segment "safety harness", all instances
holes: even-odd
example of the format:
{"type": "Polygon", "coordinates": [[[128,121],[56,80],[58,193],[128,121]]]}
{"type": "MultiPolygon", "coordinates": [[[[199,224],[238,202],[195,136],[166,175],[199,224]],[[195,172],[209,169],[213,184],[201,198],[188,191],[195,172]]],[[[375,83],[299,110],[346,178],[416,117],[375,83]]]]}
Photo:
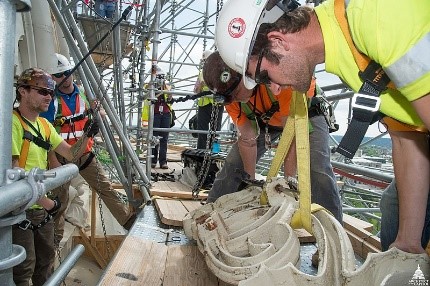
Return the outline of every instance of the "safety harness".
{"type": "Polygon", "coordinates": [[[13,113],[19,120],[24,130],[23,138],[24,140],[21,149],[19,160],[19,167],[24,169],[26,164],[27,159],[30,145],[30,142],[32,142],[41,148],[45,149],[46,151],[50,150],[52,146],[49,142],[50,134],[51,131],[48,125],[48,121],[45,118],[39,117],[41,123],[44,129],[44,132],[46,136],[46,139],[44,139],[40,132],[26,119],[21,115],[18,109],[13,109],[13,113]],[[35,136],[29,131],[29,126],[36,132],[37,136],[35,136]]]}
{"type": "MultiPolygon", "coordinates": [[[[26,119],[22,116],[18,109],[14,109],[13,113],[19,120],[24,130],[23,138],[24,140],[21,149],[19,159],[19,167],[24,169],[25,167],[29,152],[30,142],[32,142],[39,147],[45,149],[48,153],[52,146],[49,142],[50,134],[51,130],[48,125],[48,122],[45,118],[39,117],[41,123],[43,127],[46,138],[45,140],[40,132],[26,119]],[[37,136],[35,136],[30,132],[29,127],[36,132],[37,136]]],[[[25,230],[29,229],[34,231],[42,227],[52,219],[55,214],[48,213],[46,217],[37,225],[32,224],[30,220],[26,219],[17,224],[16,224],[20,229],[25,230]]]]}
{"type": "Polygon", "coordinates": [[[350,49],[354,57],[356,63],[360,71],[359,75],[363,82],[359,92],[354,95],[352,99],[353,116],[346,132],[338,146],[336,151],[348,158],[353,158],[370,125],[380,119],[379,109],[381,102],[380,95],[387,87],[395,89],[394,85],[390,80],[388,76],[379,64],[357,50],[353,42],[348,26],[346,15],[345,0],[335,0],[335,15],[350,49]]]}

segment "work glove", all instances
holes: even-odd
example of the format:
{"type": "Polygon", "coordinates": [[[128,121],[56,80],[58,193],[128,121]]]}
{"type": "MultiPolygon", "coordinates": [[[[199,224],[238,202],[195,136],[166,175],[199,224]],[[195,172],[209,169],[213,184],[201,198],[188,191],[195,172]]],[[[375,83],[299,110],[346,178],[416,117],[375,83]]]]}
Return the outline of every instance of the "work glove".
{"type": "Polygon", "coordinates": [[[54,207],[52,209],[48,210],[46,210],[48,214],[52,216],[53,218],[56,215],[61,207],[61,202],[58,196],[53,199],[52,199],[54,203],[54,207]]]}
{"type": "Polygon", "coordinates": [[[91,119],[89,119],[85,124],[84,129],[84,133],[85,133],[87,137],[93,137],[99,132],[99,128],[97,120],[91,119]]]}

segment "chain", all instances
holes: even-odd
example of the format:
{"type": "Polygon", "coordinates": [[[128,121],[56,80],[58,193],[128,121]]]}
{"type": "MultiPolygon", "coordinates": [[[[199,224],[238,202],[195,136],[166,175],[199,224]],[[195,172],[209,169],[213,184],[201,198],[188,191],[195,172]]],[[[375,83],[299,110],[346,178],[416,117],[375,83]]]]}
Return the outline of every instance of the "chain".
{"type": "Polygon", "coordinates": [[[195,184],[192,190],[192,196],[194,199],[198,199],[199,192],[207,176],[211,162],[211,146],[216,135],[218,116],[219,112],[218,111],[219,103],[215,101],[212,108],[210,122],[209,134],[207,135],[206,148],[201,168],[199,173],[195,184]]]}
{"type": "MultiPolygon", "coordinates": [[[[97,189],[95,190],[98,196],[99,210],[103,233],[105,239],[105,243],[107,251],[108,257],[110,258],[112,257],[111,253],[110,244],[107,235],[105,222],[102,207],[102,203],[100,187],[100,172],[97,172],[97,189]]],[[[95,158],[96,159],[97,157],[97,153],[95,158]]],[[[100,167],[102,167],[101,164],[100,167]]]]}

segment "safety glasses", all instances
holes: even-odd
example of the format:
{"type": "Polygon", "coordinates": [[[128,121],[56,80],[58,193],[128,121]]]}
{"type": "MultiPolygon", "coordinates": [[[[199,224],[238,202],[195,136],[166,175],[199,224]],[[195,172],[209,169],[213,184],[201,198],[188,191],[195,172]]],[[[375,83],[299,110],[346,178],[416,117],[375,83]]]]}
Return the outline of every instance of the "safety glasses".
{"type": "Polygon", "coordinates": [[[41,96],[45,96],[50,95],[48,96],[53,97],[54,93],[54,91],[50,89],[43,88],[32,86],[28,86],[32,89],[36,90],[38,94],[43,95],[41,96]]]}
{"type": "Polygon", "coordinates": [[[71,70],[66,70],[66,71],[58,73],[52,74],[52,76],[56,78],[60,78],[64,76],[69,76],[71,74],[71,70]]]}
{"type": "Polygon", "coordinates": [[[258,84],[265,84],[269,85],[271,84],[271,80],[269,76],[268,75],[268,71],[266,70],[260,70],[262,61],[265,55],[265,49],[264,49],[260,52],[256,67],[255,76],[255,82],[258,84]]]}

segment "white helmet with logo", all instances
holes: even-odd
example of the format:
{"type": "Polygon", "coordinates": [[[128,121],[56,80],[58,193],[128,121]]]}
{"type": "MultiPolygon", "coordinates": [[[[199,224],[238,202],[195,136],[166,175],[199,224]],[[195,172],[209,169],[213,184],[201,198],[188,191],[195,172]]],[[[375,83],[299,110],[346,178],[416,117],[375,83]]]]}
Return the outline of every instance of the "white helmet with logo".
{"type": "Polygon", "coordinates": [[[51,74],[61,73],[65,71],[73,69],[73,67],[70,63],[68,59],[63,55],[59,54],[56,53],[55,55],[57,60],[57,64],[55,67],[47,69],[47,72],[51,74]]]}
{"type": "MultiPolygon", "coordinates": [[[[257,31],[262,23],[272,23],[279,19],[285,12],[277,5],[278,0],[229,0],[223,7],[220,12],[216,27],[215,38],[215,42],[218,50],[222,58],[227,65],[234,70],[246,76],[249,57],[253,47],[257,31]],[[266,9],[266,5],[271,7],[266,9]]],[[[246,88],[251,89],[256,85],[255,81],[248,77],[244,76],[243,81],[246,88]]]]}

